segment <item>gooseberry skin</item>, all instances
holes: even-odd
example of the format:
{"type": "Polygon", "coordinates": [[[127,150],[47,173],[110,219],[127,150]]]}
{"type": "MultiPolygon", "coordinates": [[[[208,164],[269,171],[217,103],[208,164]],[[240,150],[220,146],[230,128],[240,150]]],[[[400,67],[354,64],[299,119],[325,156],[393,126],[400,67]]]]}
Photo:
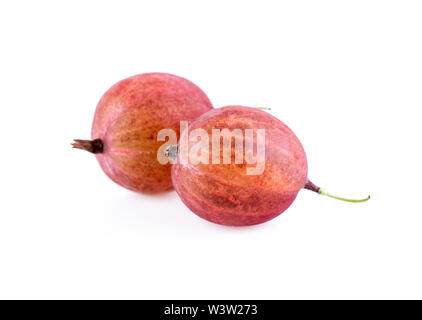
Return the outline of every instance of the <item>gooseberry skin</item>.
{"type": "MultiPolygon", "coordinates": [[[[209,111],[191,123],[188,129],[182,133],[181,142],[188,133],[200,127],[208,132],[211,145],[211,129],[242,129],[265,129],[265,169],[261,175],[246,175],[246,167],[255,165],[243,165],[235,164],[232,157],[231,164],[195,164],[182,160],[180,144],[177,161],[172,167],[172,178],[175,189],[181,199],[189,209],[199,216],[214,223],[231,226],[244,226],[258,224],[272,219],[284,212],[292,203],[300,190],[307,182],[307,162],[304,150],[296,135],[282,122],[268,113],[257,109],[240,106],[229,106],[209,111]]],[[[192,148],[196,141],[188,141],[188,151],[192,148]]],[[[254,146],[256,151],[256,139],[254,139],[254,146]]],[[[210,155],[212,149],[210,144],[210,155]]]]}
{"type": "Polygon", "coordinates": [[[157,151],[164,141],[157,141],[157,134],[162,129],[173,129],[180,136],[180,120],[191,121],[213,108],[212,104],[204,92],[193,83],[185,79],[174,75],[163,73],[147,73],[133,76],[116,83],[101,98],[97,106],[92,128],[92,140],[101,139],[104,148],[103,152],[95,154],[104,172],[116,183],[130,190],[145,193],[156,193],[172,189],[171,172],[171,164],[163,165],[157,161],[157,151]]]}

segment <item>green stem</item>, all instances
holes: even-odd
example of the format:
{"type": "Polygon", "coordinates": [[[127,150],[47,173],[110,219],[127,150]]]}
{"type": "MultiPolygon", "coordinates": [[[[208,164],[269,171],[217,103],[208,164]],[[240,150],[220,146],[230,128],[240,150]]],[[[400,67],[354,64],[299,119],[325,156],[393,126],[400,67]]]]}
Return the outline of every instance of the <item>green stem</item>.
{"type": "Polygon", "coordinates": [[[369,194],[368,197],[363,199],[349,199],[341,197],[336,196],[326,192],[324,190],[320,189],[319,189],[318,193],[322,195],[323,195],[340,200],[348,202],[351,202],[356,203],[368,201],[370,198],[369,194]]]}
{"type": "Polygon", "coordinates": [[[255,107],[255,109],[266,110],[271,110],[271,108],[267,107],[255,107]]]}
{"type": "Polygon", "coordinates": [[[360,199],[356,199],[358,200],[353,199],[349,199],[341,197],[336,196],[326,192],[319,187],[314,184],[309,180],[308,180],[304,186],[303,188],[304,188],[317,193],[323,195],[336,199],[343,201],[356,203],[368,201],[370,198],[370,196],[366,197],[368,198],[360,199]]]}

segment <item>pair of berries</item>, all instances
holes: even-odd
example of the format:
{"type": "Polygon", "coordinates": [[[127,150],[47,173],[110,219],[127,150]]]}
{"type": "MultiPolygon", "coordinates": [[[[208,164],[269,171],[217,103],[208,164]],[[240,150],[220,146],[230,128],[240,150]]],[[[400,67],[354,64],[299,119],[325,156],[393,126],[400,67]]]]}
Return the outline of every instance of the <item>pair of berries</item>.
{"type": "MultiPolygon", "coordinates": [[[[158,193],[174,188],[184,203],[195,213],[201,217],[218,224],[237,226],[258,224],[276,217],[289,207],[295,199],[300,189],[305,188],[321,194],[352,202],[361,202],[370,199],[353,200],[336,197],[325,192],[308,180],[306,156],[302,146],[295,134],[281,121],[262,110],[239,106],[230,106],[214,109],[206,94],[192,82],[174,75],[159,73],[150,73],[133,76],[118,82],[105,93],[97,105],[92,129],[91,140],[74,140],[73,147],[93,152],[103,170],[113,181],[130,190],[145,193],[158,193]],[[197,141],[188,138],[189,132],[199,129],[211,136],[213,130],[218,129],[231,133],[239,129],[243,132],[260,129],[265,129],[265,140],[261,142],[265,156],[265,166],[259,174],[248,174],[247,167],[254,167],[258,164],[245,163],[246,151],[246,143],[251,146],[252,154],[259,146],[257,136],[244,137],[245,153],[240,155],[242,161],[192,162],[183,157],[182,148],[178,148],[177,160],[164,164],[158,162],[163,143],[157,136],[161,129],[172,129],[176,134],[179,141],[187,141],[185,151],[189,154],[197,145],[197,141]],[[189,127],[180,133],[180,121],[189,121],[189,127]]],[[[237,156],[231,136],[229,140],[228,158],[237,156]]],[[[222,159],[224,151],[224,133],[217,140],[222,159]]],[[[215,139],[209,138],[206,143],[215,147],[215,139]]]]}

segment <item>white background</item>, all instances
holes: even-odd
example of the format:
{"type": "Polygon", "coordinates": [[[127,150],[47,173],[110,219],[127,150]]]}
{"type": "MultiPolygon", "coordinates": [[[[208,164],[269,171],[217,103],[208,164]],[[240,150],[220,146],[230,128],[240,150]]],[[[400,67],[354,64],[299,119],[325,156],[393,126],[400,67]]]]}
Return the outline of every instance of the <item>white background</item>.
{"type": "Polygon", "coordinates": [[[422,3],[417,1],[118,1],[1,1],[0,8],[1,191],[0,196],[0,298],[170,298],[267,298],[271,299],[320,298],[422,298],[421,112],[422,100],[422,3]],[[102,94],[116,81],[135,74],[154,71],[172,73],[191,79],[207,93],[215,107],[233,104],[273,107],[272,113],[293,129],[303,144],[308,156],[310,179],[328,191],[350,197],[373,196],[369,202],[361,204],[344,203],[303,190],[287,212],[270,222],[253,227],[233,228],[216,225],[199,218],[189,211],[173,192],[155,196],[140,195],[123,189],[107,178],[92,155],[69,147],[73,138],[89,138],[95,107],[102,94]]]}

